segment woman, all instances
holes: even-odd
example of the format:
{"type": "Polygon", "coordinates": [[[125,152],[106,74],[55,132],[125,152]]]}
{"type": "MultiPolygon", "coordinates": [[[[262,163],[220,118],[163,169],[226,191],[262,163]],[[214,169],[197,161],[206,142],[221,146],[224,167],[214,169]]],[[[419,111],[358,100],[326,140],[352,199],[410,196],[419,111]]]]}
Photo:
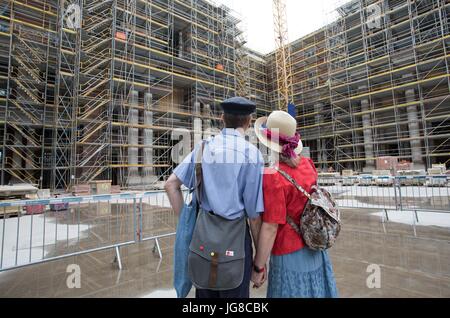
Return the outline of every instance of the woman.
{"type": "MultiPolygon", "coordinates": [[[[289,216],[296,224],[300,224],[300,218],[308,199],[285,178],[273,168],[267,168],[264,175],[263,186],[265,211],[263,215],[263,223],[260,232],[252,277],[255,287],[260,287],[267,278],[267,261],[271,253],[268,277],[269,282],[267,294],[267,298],[323,298],[338,297],[334,275],[327,251],[313,251],[306,246],[300,234],[295,231],[288,223],[289,216]]],[[[268,117],[258,119],[255,124],[255,131],[260,141],[271,150],[272,160],[275,166],[286,172],[298,182],[306,191],[311,192],[311,187],[317,183],[317,172],[311,159],[300,157],[303,147],[299,134],[296,131],[296,120],[286,112],[276,111],[268,117]]]]}

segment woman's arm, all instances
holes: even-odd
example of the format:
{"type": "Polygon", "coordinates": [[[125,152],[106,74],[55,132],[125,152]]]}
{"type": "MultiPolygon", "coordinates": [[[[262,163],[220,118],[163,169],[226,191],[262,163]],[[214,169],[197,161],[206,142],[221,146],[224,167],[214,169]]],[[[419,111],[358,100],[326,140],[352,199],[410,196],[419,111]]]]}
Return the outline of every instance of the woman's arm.
{"type": "Polygon", "coordinates": [[[263,222],[259,235],[259,238],[257,248],[257,252],[255,258],[255,265],[261,268],[266,265],[274,244],[278,228],[278,224],[267,223],[263,222]]]}
{"type": "Polygon", "coordinates": [[[260,217],[253,219],[249,219],[251,234],[252,234],[253,242],[256,250],[257,246],[259,237],[260,228],[261,230],[262,221],[261,217],[260,217]]]}
{"type": "Polygon", "coordinates": [[[182,182],[181,182],[175,174],[172,174],[166,182],[164,187],[168,197],[171,205],[175,213],[178,215],[180,214],[184,204],[183,195],[181,189],[182,182]]]}
{"type": "MultiPolygon", "coordinates": [[[[254,261],[254,265],[259,268],[265,268],[266,270],[266,265],[274,244],[278,229],[278,224],[268,223],[263,222],[260,230],[258,242],[256,255],[254,261]]],[[[265,281],[267,277],[267,271],[265,270],[261,273],[256,273],[254,269],[252,276],[252,281],[255,283],[255,287],[260,287],[265,281]]]]}

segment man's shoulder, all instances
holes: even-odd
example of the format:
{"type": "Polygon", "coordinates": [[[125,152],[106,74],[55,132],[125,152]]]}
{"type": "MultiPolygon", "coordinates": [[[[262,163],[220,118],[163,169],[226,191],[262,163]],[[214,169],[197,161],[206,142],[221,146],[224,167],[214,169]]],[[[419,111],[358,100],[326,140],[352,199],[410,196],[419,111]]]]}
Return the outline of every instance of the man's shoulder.
{"type": "Polygon", "coordinates": [[[226,136],[222,136],[211,139],[211,147],[220,152],[232,152],[238,154],[239,158],[246,159],[252,162],[259,162],[263,160],[262,154],[258,147],[253,144],[244,138],[233,138],[226,136]]]}
{"type": "Polygon", "coordinates": [[[249,158],[262,159],[263,157],[261,152],[257,146],[256,146],[252,143],[244,139],[245,144],[248,150],[248,152],[249,158]]]}
{"type": "Polygon", "coordinates": [[[244,138],[244,142],[249,145],[249,149],[254,152],[260,153],[260,151],[258,147],[252,143],[245,139],[244,138]]]}

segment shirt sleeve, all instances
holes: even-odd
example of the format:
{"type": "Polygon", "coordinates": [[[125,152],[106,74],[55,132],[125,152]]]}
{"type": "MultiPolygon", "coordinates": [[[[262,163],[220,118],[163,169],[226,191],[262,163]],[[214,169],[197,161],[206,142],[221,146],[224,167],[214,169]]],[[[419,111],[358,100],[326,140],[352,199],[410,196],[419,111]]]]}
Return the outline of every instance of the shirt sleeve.
{"type": "Polygon", "coordinates": [[[194,186],[194,168],[195,170],[194,154],[195,150],[189,154],[174,170],[173,172],[177,177],[188,189],[192,189],[194,186]]]}
{"type": "Polygon", "coordinates": [[[286,224],[287,211],[285,193],[281,183],[277,179],[278,174],[274,173],[266,173],[264,177],[263,185],[264,197],[264,204],[265,210],[263,216],[263,222],[267,223],[278,224],[282,225],[286,224]]]}
{"type": "Polygon", "coordinates": [[[258,160],[258,163],[249,163],[246,165],[245,178],[246,182],[243,195],[243,199],[245,208],[247,215],[250,219],[254,219],[259,217],[264,210],[263,185],[263,173],[264,165],[262,160],[258,160]]]}

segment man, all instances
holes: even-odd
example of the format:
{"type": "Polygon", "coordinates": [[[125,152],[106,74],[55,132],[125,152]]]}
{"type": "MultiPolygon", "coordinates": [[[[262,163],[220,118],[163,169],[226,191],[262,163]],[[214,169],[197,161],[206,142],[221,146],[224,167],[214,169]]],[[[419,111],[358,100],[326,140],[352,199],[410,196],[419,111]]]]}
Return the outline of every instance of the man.
{"type": "MultiPolygon", "coordinates": [[[[222,119],[225,127],[220,134],[209,139],[204,146],[202,161],[203,182],[201,200],[201,207],[203,211],[209,211],[228,220],[236,220],[246,215],[250,221],[250,229],[256,247],[261,223],[260,213],[264,212],[262,186],[264,162],[261,152],[253,145],[246,141],[244,136],[246,131],[251,126],[251,114],[255,112],[257,106],[246,98],[235,97],[224,101],[221,105],[223,110],[222,119]]],[[[167,181],[165,188],[171,204],[175,212],[179,214],[183,206],[183,198],[181,190],[182,183],[188,188],[193,188],[194,182],[191,177],[195,168],[195,158],[199,157],[194,149],[174,171],[167,181]]],[[[243,282],[238,288],[224,291],[196,290],[196,298],[249,298],[250,282],[253,265],[253,256],[252,239],[247,227],[245,247],[245,270],[243,282]]]]}

